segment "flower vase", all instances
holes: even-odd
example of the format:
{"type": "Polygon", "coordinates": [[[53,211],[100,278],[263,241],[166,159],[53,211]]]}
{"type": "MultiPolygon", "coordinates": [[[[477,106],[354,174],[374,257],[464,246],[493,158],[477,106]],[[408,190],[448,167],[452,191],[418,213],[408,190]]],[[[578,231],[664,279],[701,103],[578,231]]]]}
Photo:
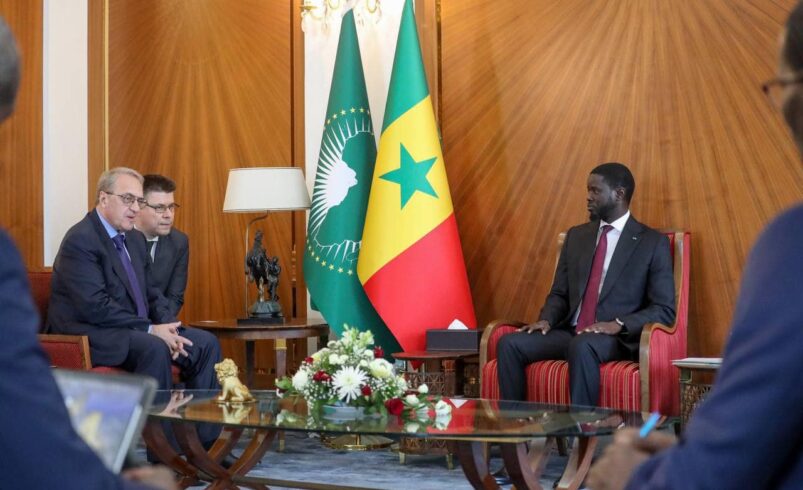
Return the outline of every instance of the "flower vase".
{"type": "Polygon", "coordinates": [[[323,417],[328,419],[337,421],[340,420],[345,421],[358,419],[364,417],[364,407],[358,407],[341,404],[336,404],[334,405],[323,405],[322,409],[323,417]]]}

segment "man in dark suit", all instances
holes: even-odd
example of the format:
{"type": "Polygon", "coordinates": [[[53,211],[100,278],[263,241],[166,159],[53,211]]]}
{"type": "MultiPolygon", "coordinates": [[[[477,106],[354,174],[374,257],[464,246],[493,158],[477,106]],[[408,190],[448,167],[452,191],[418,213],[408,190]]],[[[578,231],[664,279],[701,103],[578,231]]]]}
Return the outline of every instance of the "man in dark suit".
{"type": "Polygon", "coordinates": [[[96,207],[66,233],[54,262],[47,326],[50,332],[88,335],[93,364],[120,367],[128,371],[149,375],[157,379],[161,389],[171,388],[171,361],[181,368],[183,382],[191,389],[214,389],[218,386],[213,365],[220,360],[220,347],[215,337],[207,332],[180,326],[163,295],[148,279],[150,265],[144,241],[134,239],[126,240],[125,234],[133,229],[135,218],[143,205],[142,178],[136,171],[121,166],[104,172],[98,183],[96,207]]]}
{"type": "Polygon", "coordinates": [[[498,374],[502,399],[523,400],[526,394],[524,372],[526,365],[536,361],[552,359],[567,359],[569,364],[570,394],[572,404],[594,406],[599,400],[600,364],[619,359],[631,359],[637,355],[640,335],[644,324],[657,322],[669,325],[675,320],[675,307],[673,268],[668,240],[664,235],[638,222],[630,215],[629,206],[635,187],[634,179],[628,168],[619,163],[607,163],[594,168],[588,178],[588,206],[591,222],[572,228],[567,232],[551,288],[537,322],[522,327],[518,333],[504,336],[499,343],[498,374]]]}
{"type": "Polygon", "coordinates": [[[149,174],[144,176],[143,189],[146,204],[140,211],[136,219],[136,229],[142,233],[147,242],[148,254],[152,265],[150,269],[150,279],[169,302],[169,309],[174,316],[178,315],[184,302],[184,293],[187,285],[189,252],[188,236],[173,227],[175,214],[179,206],[175,201],[174,196],[176,185],[171,179],[160,175],[149,174]]]}
{"type": "MultiPolygon", "coordinates": [[[[589,473],[588,485],[595,490],[642,489],[693,490],[698,489],[756,489],[795,490],[803,488],[803,352],[803,284],[803,205],[799,204],[777,217],[761,234],[747,261],[722,364],[711,392],[693,414],[679,442],[671,435],[655,431],[645,438],[640,438],[637,430],[621,430],[589,473]]],[[[799,150],[803,151],[803,4],[797,4],[786,23],[777,77],[762,87],[783,114],[799,150]]]]}
{"type": "MultiPolygon", "coordinates": [[[[0,229],[0,453],[0,487],[12,489],[126,489],[130,490],[151,488],[176,489],[172,473],[164,467],[144,467],[125,473],[126,478],[115,475],[106,468],[100,459],[73,429],[65,404],[50,370],[49,362],[36,337],[39,321],[30,292],[23,263],[16,248],[6,233],[0,229]],[[131,480],[152,485],[147,487],[131,480]]],[[[5,22],[0,17],[0,122],[12,113],[19,80],[19,61],[13,37],[5,22]]]]}

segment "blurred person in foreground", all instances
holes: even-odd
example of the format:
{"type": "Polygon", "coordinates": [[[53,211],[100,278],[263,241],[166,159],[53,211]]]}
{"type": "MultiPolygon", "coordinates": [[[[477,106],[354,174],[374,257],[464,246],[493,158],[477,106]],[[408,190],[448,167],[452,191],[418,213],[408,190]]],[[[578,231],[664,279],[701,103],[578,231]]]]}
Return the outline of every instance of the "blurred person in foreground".
{"type": "MultiPolygon", "coordinates": [[[[177,489],[173,473],[168,468],[147,466],[126,471],[122,477],[109,471],[98,457],[73,429],[65,404],[50,370],[49,362],[36,337],[39,321],[31,296],[24,265],[12,239],[0,229],[0,476],[0,487],[11,489],[162,489],[177,489]]],[[[13,36],[4,21],[0,17],[0,122],[13,112],[19,78],[19,59],[13,36]]]]}
{"type": "MultiPolygon", "coordinates": [[[[642,440],[634,428],[620,431],[591,470],[586,484],[594,490],[626,489],[733,489],[742,488],[788,490],[803,488],[803,304],[803,204],[798,204],[775,218],[761,234],[750,255],[743,274],[740,295],[735,309],[731,334],[724,352],[723,363],[711,393],[692,416],[679,441],[670,435],[654,432],[642,440]]],[[[803,153],[803,3],[793,9],[782,33],[778,77],[764,84],[763,89],[778,106],[799,149],[803,153]]]]}

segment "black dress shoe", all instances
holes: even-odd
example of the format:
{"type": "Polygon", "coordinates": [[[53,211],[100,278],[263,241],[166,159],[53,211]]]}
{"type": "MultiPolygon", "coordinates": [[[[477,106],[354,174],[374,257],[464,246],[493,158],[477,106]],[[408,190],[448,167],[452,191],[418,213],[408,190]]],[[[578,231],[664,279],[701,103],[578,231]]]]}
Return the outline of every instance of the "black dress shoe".
{"type": "Polygon", "coordinates": [[[226,455],[220,463],[221,466],[226,469],[230,469],[237,461],[239,459],[231,454],[227,455],[227,457],[226,455]]]}

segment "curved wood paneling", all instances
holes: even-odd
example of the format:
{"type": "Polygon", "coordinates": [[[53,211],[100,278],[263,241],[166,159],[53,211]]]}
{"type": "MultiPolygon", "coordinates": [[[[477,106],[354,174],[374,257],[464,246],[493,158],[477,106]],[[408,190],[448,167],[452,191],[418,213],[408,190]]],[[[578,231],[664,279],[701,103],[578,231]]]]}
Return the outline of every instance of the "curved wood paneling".
{"type": "MultiPolygon", "coordinates": [[[[244,232],[246,223],[256,215],[224,214],[222,208],[229,168],[290,165],[290,130],[290,9],[282,2],[205,0],[182,0],[143,2],[136,0],[111,0],[109,4],[109,68],[110,166],[127,165],[146,173],[161,173],[173,178],[178,186],[176,199],[182,206],[175,223],[191,237],[190,278],[182,317],[189,320],[230,318],[243,315],[244,232]]],[[[292,233],[290,212],[271,215],[264,226],[269,254],[279,255],[284,268],[289,270],[292,233]]],[[[289,275],[280,284],[279,294],[285,310],[290,312],[291,294],[289,275]]]]}
{"type": "Polygon", "coordinates": [[[585,220],[585,179],[591,168],[605,160],[628,163],[638,181],[632,209],[638,219],[657,228],[684,228],[693,232],[689,353],[713,355],[720,351],[728,330],[743,264],[753,240],[771,217],[803,195],[803,173],[799,157],[778,114],[763,97],[759,83],[774,75],[778,34],[794,0],[698,0],[693,2],[553,0],[522,2],[464,1],[443,3],[442,130],[446,162],[479,322],[508,317],[535,320],[551,282],[556,234],[585,220]]]}
{"type": "Polygon", "coordinates": [[[21,80],[14,114],[0,125],[0,225],[13,236],[29,270],[40,270],[43,266],[43,254],[42,127],[43,102],[42,97],[42,1],[0,0],[0,13],[14,34],[21,57],[21,80]]]}

